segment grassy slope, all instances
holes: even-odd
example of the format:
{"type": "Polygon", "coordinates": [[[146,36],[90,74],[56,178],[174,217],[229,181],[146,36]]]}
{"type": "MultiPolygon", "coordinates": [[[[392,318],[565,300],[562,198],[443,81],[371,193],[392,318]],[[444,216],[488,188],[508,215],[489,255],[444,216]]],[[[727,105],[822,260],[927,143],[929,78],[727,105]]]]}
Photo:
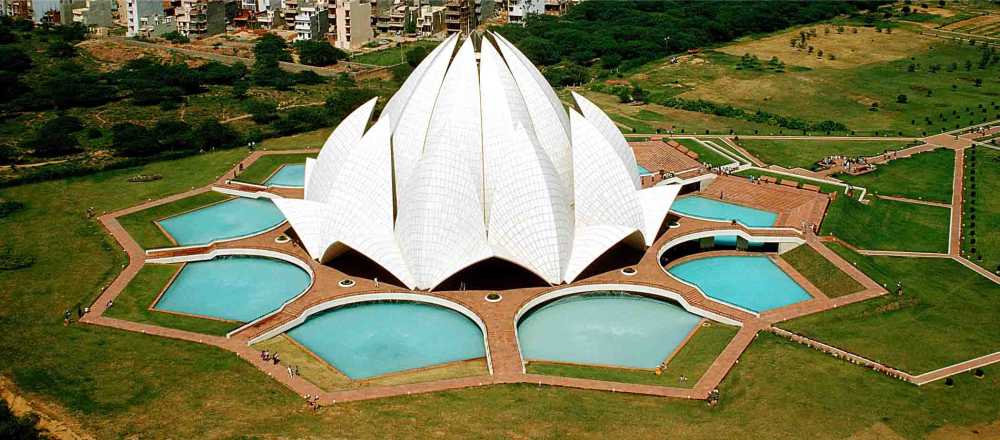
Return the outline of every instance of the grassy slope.
{"type": "Polygon", "coordinates": [[[821,228],[821,235],[834,235],[861,249],[932,252],[947,252],[950,211],[946,208],[871,198],[869,205],[864,205],[854,199],[840,195],[829,207],[821,228]]]}
{"type": "Polygon", "coordinates": [[[304,164],[307,157],[316,157],[316,153],[308,153],[306,154],[293,154],[271,155],[262,156],[240,174],[237,180],[249,183],[263,184],[281,165],[288,164],[304,164]]]}
{"type": "Polygon", "coordinates": [[[530,363],[527,368],[530,373],[632,383],[689,388],[693,387],[718,355],[735,335],[738,328],[717,324],[707,327],[701,327],[668,364],[659,377],[649,371],[536,362],[530,363]],[[681,376],[687,377],[687,381],[680,381],[681,376]]]}
{"type": "Polygon", "coordinates": [[[860,156],[867,156],[881,153],[890,149],[894,150],[904,146],[904,142],[894,141],[842,141],[820,140],[791,140],[769,139],[740,139],[739,144],[767,164],[774,164],[789,168],[798,167],[808,169],[817,162],[825,157],[833,155],[860,156]]]}
{"type": "Polygon", "coordinates": [[[863,290],[863,286],[831,263],[808,245],[803,245],[781,255],[781,257],[829,297],[839,297],[863,290]]]}
{"type": "Polygon", "coordinates": [[[963,221],[966,231],[971,231],[970,224],[975,220],[975,237],[965,233],[962,247],[967,253],[974,247],[977,253],[969,258],[988,269],[994,271],[1000,269],[1000,152],[991,149],[977,148],[975,154],[976,158],[973,165],[971,150],[966,152],[965,191],[963,221]],[[974,204],[970,195],[974,189],[977,195],[974,204]],[[975,188],[972,187],[973,167],[975,171],[975,188]],[[969,209],[973,206],[977,209],[974,213],[969,209]],[[977,240],[973,245],[972,239],[977,240]]]}
{"type": "Polygon", "coordinates": [[[169,280],[179,269],[179,265],[160,265],[148,264],[142,268],[137,275],[115,301],[113,306],[106,314],[111,317],[137,322],[220,336],[224,335],[237,327],[237,323],[183,316],[174,314],[154,311],[148,309],[169,280]]]}
{"type": "Polygon", "coordinates": [[[268,150],[283,150],[296,149],[321,148],[334,129],[331,128],[320,129],[284,137],[264,139],[258,146],[259,149],[268,150]]]}
{"type": "Polygon", "coordinates": [[[126,258],[93,220],[86,219],[80,207],[94,205],[101,211],[116,209],[209,183],[242,153],[223,151],[133,169],[0,190],[0,196],[26,202],[29,208],[0,221],[9,244],[19,251],[36,253],[40,257],[34,268],[0,273],[0,349],[6,356],[0,370],[30,396],[61,405],[98,438],[121,437],[230,438],[238,436],[279,437],[329,436],[332,428],[343,437],[431,436],[468,437],[604,438],[613,435],[629,438],[659,438],[664,431],[688,438],[748,437],[843,437],[880,424],[913,438],[947,424],[966,426],[994,421],[1000,411],[1000,368],[989,368],[983,381],[961,376],[954,389],[936,385],[918,388],[892,380],[769,335],[759,337],[723,384],[722,405],[709,409],[704,403],[534,386],[499,386],[337,405],[316,414],[305,409],[301,399],[230,353],[206,346],[99,327],[61,325],[61,310],[79,301],[90,301],[119,271],[126,258]],[[162,173],[167,179],[140,185],[123,185],[122,178],[139,173],[162,173]]]}
{"type": "Polygon", "coordinates": [[[720,166],[732,163],[731,160],[708,148],[697,141],[692,139],[675,139],[676,141],[699,155],[698,161],[703,162],[707,162],[714,166],[720,166]]]}
{"type": "Polygon", "coordinates": [[[922,153],[907,158],[897,159],[883,165],[879,165],[876,171],[859,176],[839,175],[837,177],[853,185],[864,187],[874,194],[890,195],[941,202],[950,203],[952,195],[951,187],[953,178],[954,160],[954,151],[947,149],[938,150],[922,153]]]}
{"type": "Polygon", "coordinates": [[[896,282],[901,282],[904,289],[903,296],[893,294],[787,322],[780,326],[913,373],[921,373],[1000,350],[1000,327],[995,325],[996,316],[1000,316],[1000,302],[996,301],[1000,288],[983,277],[949,259],[921,259],[890,257],[865,257],[833,243],[830,247],[895,293],[896,282]]]}
{"type": "Polygon", "coordinates": [[[366,53],[355,56],[349,60],[353,62],[383,66],[390,66],[406,62],[405,57],[405,52],[417,46],[422,46],[431,49],[436,46],[439,42],[431,41],[417,41],[419,42],[410,43],[399,46],[366,53]]]}
{"type": "Polygon", "coordinates": [[[177,214],[185,212],[226,199],[231,197],[221,193],[210,191],[170,203],[149,208],[119,218],[119,222],[144,249],[148,249],[175,246],[168,238],[156,225],[154,221],[177,214]]]}

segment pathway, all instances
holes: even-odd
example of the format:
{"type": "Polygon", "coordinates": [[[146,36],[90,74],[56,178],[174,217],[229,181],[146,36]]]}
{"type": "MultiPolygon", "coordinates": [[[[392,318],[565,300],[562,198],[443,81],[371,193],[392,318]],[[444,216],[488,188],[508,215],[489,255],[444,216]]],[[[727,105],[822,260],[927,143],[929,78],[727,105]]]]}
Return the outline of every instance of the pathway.
{"type": "Polygon", "coordinates": [[[935,202],[931,201],[921,200],[903,197],[882,195],[876,195],[877,198],[888,200],[922,205],[939,207],[946,208],[951,208],[953,204],[949,203],[935,202]]]}
{"type": "MultiPolygon", "coordinates": [[[[294,104],[276,108],[278,111],[291,109],[294,108],[314,106],[324,105],[326,103],[322,101],[317,101],[319,102],[314,102],[298,104],[294,104]]],[[[241,115],[228,118],[219,122],[224,124],[240,120],[251,118],[253,115],[248,113],[241,115]]]]}

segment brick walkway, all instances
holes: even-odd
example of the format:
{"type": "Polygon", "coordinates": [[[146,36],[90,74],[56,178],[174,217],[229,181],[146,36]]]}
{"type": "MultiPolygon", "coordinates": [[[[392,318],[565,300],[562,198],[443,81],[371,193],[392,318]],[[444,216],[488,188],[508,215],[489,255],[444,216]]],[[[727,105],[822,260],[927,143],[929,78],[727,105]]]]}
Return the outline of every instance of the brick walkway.
{"type": "MultiPolygon", "coordinates": [[[[82,322],[216,346],[231,351],[300,395],[319,395],[323,404],[503,383],[531,383],[672,397],[703,399],[722,381],[758,332],[773,323],[884,293],[876,284],[828,249],[812,236],[805,236],[797,230],[803,222],[820,222],[829,199],[820,193],[774,185],[756,185],[738,177],[722,176],[703,195],[709,197],[725,192],[727,200],[779,213],[778,226],[786,229],[755,229],[727,223],[684,218],[679,227],[667,230],[635,265],[637,274],[628,277],[615,269],[592,275],[572,285],[617,284],[653,287],[675,293],[693,307],[741,322],[742,328],[692,389],[687,389],[525,374],[516,336],[514,316],[533,298],[568,286],[543,287],[502,290],[504,300],[496,304],[485,301],[484,295],[492,291],[454,291],[412,292],[442,298],[465,307],[475,313],[485,324],[493,371],[492,375],[392,386],[382,386],[327,392],[298,377],[289,377],[283,366],[260,361],[257,352],[248,346],[251,339],[294,319],[311,307],[337,299],[379,292],[408,292],[405,288],[381,282],[377,288],[373,280],[348,275],[333,267],[317,264],[295,243],[277,244],[273,238],[288,231],[287,225],[246,239],[217,243],[192,251],[164,249],[154,253],[156,257],[208,252],[221,249],[248,248],[280,252],[307,263],[317,276],[310,290],[275,313],[256,322],[227,337],[212,336],[104,317],[106,304],[120,293],[149,257],[117,221],[117,217],[210,190],[213,186],[228,188],[226,180],[233,176],[235,168],[211,185],[103,215],[98,219],[129,255],[129,264],[98,298],[82,322]],[[701,232],[738,230],[757,237],[800,237],[867,288],[861,293],[835,299],[827,298],[793,269],[783,266],[814,294],[814,299],[772,311],[758,316],[710,299],[698,290],[667,275],[658,263],[658,251],[669,241],[701,232]],[[345,278],[356,280],[356,286],[346,289],[336,283],[345,278]]],[[[264,154],[288,154],[298,151],[257,151],[241,162],[245,168],[264,154]]],[[[293,191],[285,196],[300,196],[293,191]]]]}

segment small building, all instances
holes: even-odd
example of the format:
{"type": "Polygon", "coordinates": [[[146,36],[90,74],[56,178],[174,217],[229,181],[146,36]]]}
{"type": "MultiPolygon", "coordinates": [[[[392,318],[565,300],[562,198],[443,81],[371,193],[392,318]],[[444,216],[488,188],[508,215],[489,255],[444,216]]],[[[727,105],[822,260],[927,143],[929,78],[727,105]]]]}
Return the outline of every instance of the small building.
{"type": "Polygon", "coordinates": [[[0,15],[23,19],[32,19],[32,8],[29,0],[0,0],[0,15]]]}
{"type": "Polygon", "coordinates": [[[373,31],[371,25],[372,4],[367,0],[336,0],[336,37],[335,47],[346,50],[355,50],[361,47],[373,39],[373,31]]]}
{"type": "Polygon", "coordinates": [[[322,6],[315,3],[303,3],[298,8],[298,13],[295,17],[294,29],[296,33],[295,41],[302,41],[321,40],[325,38],[329,28],[329,21],[328,10],[326,6],[322,6]]]}
{"type": "Polygon", "coordinates": [[[172,17],[168,19],[164,9],[164,4],[158,1],[140,0],[127,0],[126,8],[127,20],[127,27],[126,36],[130,37],[143,36],[158,36],[156,35],[151,35],[150,32],[158,32],[160,27],[165,23],[169,22],[170,25],[175,25],[172,17]]]}
{"type": "Polygon", "coordinates": [[[519,23],[523,24],[528,15],[545,13],[547,0],[508,0],[507,14],[509,23],[519,23]]]}
{"type": "Polygon", "coordinates": [[[113,4],[112,0],[85,0],[83,7],[77,7],[72,10],[72,22],[79,23],[87,27],[110,27],[114,22],[112,14],[112,10],[113,4]]]}
{"type": "Polygon", "coordinates": [[[417,31],[423,36],[429,36],[446,31],[445,20],[445,8],[442,6],[437,6],[423,5],[420,9],[417,19],[417,31]]]}
{"type": "Polygon", "coordinates": [[[570,4],[569,0],[545,0],[544,9],[544,14],[552,16],[560,16],[566,13],[568,9],[570,4]]]}
{"type": "Polygon", "coordinates": [[[447,0],[445,3],[445,21],[446,29],[449,34],[453,34],[458,33],[462,35],[467,35],[479,25],[476,20],[475,7],[473,0],[447,0]]]}

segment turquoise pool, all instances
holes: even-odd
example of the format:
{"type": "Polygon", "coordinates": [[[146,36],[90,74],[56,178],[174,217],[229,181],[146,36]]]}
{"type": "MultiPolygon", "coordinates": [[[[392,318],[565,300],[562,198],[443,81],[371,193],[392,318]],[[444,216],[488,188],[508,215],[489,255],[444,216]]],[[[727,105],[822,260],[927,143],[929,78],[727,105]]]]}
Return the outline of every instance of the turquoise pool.
{"type": "Polygon", "coordinates": [[[549,361],[649,369],[655,368],[680,345],[701,319],[671,303],[634,295],[607,292],[600,294],[575,295],[557,300],[532,311],[518,323],[518,339],[523,357],[527,360],[549,361]]]}
{"type": "Polygon", "coordinates": [[[234,238],[253,234],[272,228],[285,220],[279,209],[268,199],[236,198],[162,220],[158,222],[174,239],[180,245],[188,245],[205,244],[217,240],[234,238]]]}
{"type": "Polygon", "coordinates": [[[717,200],[696,196],[688,196],[676,200],[671,207],[671,210],[684,215],[723,221],[730,221],[735,219],[750,227],[770,227],[774,225],[778,217],[778,213],[728,203],[717,200]]]}
{"type": "Polygon", "coordinates": [[[807,300],[811,298],[809,294],[766,256],[721,256],[703,258],[685,262],[669,268],[669,273],[683,280],[698,286],[705,294],[714,299],[756,312],[761,312],[807,300]]]}
{"type": "Polygon", "coordinates": [[[287,164],[283,166],[266,181],[265,185],[270,186],[274,185],[288,187],[304,187],[305,164],[287,164]]]}
{"type": "Polygon", "coordinates": [[[483,335],[479,327],[464,315],[441,306],[411,302],[369,302],[332,309],[308,318],[305,322],[289,331],[288,335],[352,379],[361,379],[396,372],[486,356],[483,335]]]}
{"type": "Polygon", "coordinates": [[[637,165],[637,170],[639,175],[645,175],[652,174],[650,171],[641,165],[637,165]]]}
{"type": "Polygon", "coordinates": [[[186,264],[156,304],[156,309],[244,322],[249,322],[279,308],[283,303],[304,291],[310,284],[310,275],[296,265],[277,259],[254,257],[232,256],[186,264]]]}

